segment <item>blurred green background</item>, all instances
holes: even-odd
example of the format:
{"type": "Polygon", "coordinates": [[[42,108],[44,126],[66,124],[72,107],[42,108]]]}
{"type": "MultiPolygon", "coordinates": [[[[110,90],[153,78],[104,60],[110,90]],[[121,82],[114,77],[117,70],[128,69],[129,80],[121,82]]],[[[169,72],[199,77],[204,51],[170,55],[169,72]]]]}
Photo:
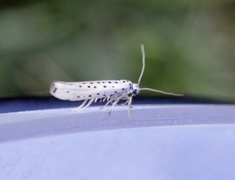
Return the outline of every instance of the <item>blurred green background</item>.
{"type": "MultiPolygon", "coordinates": [[[[0,0],[0,97],[48,96],[50,84],[53,80],[72,81],[126,79],[137,82],[141,69],[141,57],[140,44],[145,44],[146,60],[146,67],[144,76],[141,83],[141,87],[149,87],[177,93],[183,93],[188,96],[229,101],[235,102],[235,2],[220,0],[196,0],[192,1],[180,0],[147,0],[143,1],[135,0],[102,0],[96,1],[82,0],[0,0]]],[[[142,95],[156,95],[151,92],[143,92],[142,95]]]]}

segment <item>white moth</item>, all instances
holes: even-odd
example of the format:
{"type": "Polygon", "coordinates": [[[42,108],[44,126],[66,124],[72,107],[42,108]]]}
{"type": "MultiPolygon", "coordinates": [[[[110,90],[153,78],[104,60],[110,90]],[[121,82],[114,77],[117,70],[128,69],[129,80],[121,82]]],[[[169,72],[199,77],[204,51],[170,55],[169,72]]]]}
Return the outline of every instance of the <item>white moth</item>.
{"type": "Polygon", "coordinates": [[[176,94],[168,92],[153,89],[149,88],[140,88],[139,85],[144,72],[145,66],[145,56],[144,45],[141,45],[142,57],[142,69],[137,84],[132,82],[128,80],[110,80],[90,81],[74,82],[70,82],[56,81],[52,82],[50,89],[50,93],[55,97],[62,100],[79,101],[84,101],[76,110],[82,110],[89,106],[94,102],[98,100],[103,101],[101,102],[107,101],[103,108],[110,104],[112,105],[111,109],[108,114],[110,114],[113,107],[121,100],[125,100],[124,104],[128,104],[128,115],[130,119],[130,110],[133,96],[137,95],[141,90],[146,90],[164,94],[177,96],[181,96],[181,94],[176,94]]]}

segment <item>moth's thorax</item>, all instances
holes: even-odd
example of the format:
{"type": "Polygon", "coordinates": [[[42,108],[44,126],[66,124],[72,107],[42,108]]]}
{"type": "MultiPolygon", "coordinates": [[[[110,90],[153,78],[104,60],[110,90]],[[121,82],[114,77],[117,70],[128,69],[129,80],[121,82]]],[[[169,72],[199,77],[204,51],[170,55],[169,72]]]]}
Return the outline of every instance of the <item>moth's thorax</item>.
{"type": "Polygon", "coordinates": [[[119,85],[122,87],[122,91],[125,92],[126,92],[126,94],[132,93],[133,89],[133,83],[131,81],[127,80],[122,80],[122,79],[118,81],[122,84],[119,85]]]}

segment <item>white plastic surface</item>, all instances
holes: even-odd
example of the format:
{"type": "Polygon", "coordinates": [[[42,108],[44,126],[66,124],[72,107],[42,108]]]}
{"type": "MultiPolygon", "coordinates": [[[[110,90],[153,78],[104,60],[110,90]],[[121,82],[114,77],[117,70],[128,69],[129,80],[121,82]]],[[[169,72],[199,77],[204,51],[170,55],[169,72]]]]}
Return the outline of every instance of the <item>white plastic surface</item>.
{"type": "Polygon", "coordinates": [[[111,116],[107,115],[107,110],[97,111],[95,106],[82,113],[72,112],[68,109],[63,109],[0,114],[0,179],[9,180],[37,180],[54,179],[59,180],[96,179],[109,180],[132,179],[136,180],[149,179],[177,180],[188,179],[202,180],[215,179],[235,179],[235,125],[234,106],[182,106],[154,106],[142,108],[136,105],[132,112],[133,119],[129,120],[125,111],[119,108],[114,111],[111,116]]]}

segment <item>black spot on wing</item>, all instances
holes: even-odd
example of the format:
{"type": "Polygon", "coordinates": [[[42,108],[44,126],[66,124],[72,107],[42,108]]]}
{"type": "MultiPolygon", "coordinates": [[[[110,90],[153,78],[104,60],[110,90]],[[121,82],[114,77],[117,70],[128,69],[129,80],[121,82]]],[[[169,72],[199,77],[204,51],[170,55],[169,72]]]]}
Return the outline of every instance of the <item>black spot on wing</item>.
{"type": "Polygon", "coordinates": [[[57,90],[56,86],[53,90],[53,92],[54,94],[57,90]]]}

